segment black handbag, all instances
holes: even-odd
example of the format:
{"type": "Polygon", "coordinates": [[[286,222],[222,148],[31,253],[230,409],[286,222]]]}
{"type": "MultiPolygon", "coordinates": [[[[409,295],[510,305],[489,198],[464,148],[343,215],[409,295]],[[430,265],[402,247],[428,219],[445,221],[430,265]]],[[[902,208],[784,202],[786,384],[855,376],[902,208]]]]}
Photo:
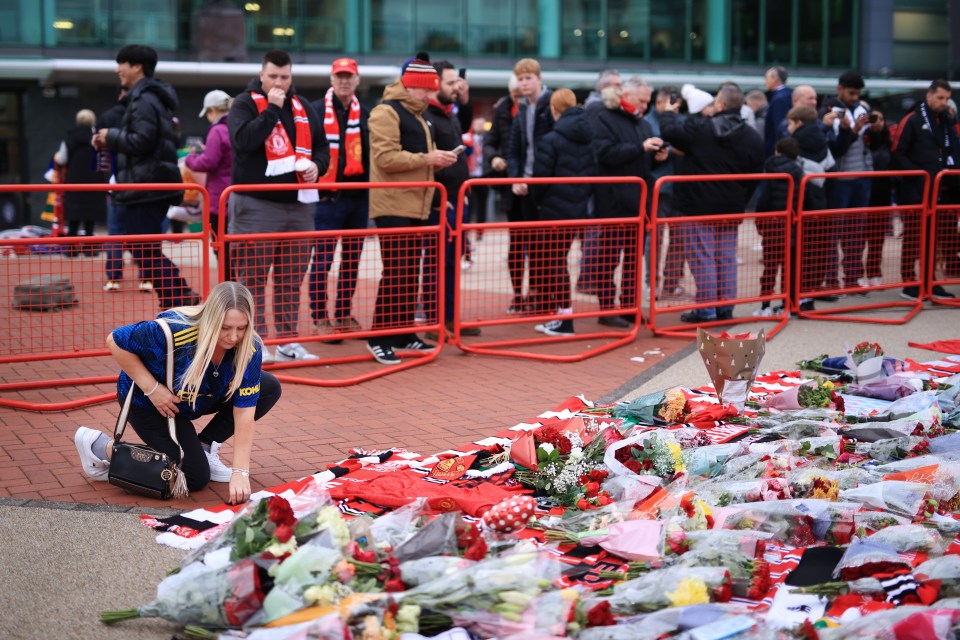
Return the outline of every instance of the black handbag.
{"type": "MultiPolygon", "coordinates": [[[[132,493],[165,500],[174,497],[185,497],[188,493],[183,472],[168,455],[145,445],[120,442],[127,422],[135,387],[135,382],[126,396],[116,424],[108,478],[110,483],[132,493]]],[[[173,340],[171,331],[165,320],[157,319],[157,323],[164,332],[167,344],[166,383],[168,388],[173,389],[173,340]]],[[[170,436],[180,449],[180,459],[183,460],[183,451],[177,439],[175,420],[171,417],[168,422],[170,436]]]]}

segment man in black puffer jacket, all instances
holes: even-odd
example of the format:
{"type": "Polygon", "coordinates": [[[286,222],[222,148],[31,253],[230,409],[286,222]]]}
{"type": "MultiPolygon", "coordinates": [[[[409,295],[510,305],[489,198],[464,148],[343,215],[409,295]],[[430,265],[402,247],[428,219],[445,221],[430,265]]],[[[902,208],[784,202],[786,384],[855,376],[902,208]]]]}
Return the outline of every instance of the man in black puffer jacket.
{"type": "MultiPolygon", "coordinates": [[[[755,181],[717,181],[707,180],[677,185],[673,201],[680,216],[729,214],[724,222],[685,224],[687,258],[696,283],[696,302],[702,304],[715,303],[681,315],[681,321],[695,323],[733,317],[733,306],[721,302],[736,299],[737,281],[736,257],[738,220],[755,188],[755,181]]],[[[675,118],[680,102],[670,102],[660,116],[662,137],[686,154],[679,174],[696,175],[759,173],[765,159],[763,141],[755,130],[744,123],[739,114],[743,101],[742,89],[728,82],[720,88],[714,101],[715,115],[708,117],[692,117],[679,124],[675,118]]]]}
{"type": "MultiPolygon", "coordinates": [[[[600,176],[643,178],[649,187],[652,183],[651,172],[654,161],[661,162],[666,160],[669,150],[664,147],[662,138],[654,136],[652,126],[643,118],[652,97],[652,88],[639,77],[633,76],[623,83],[621,92],[609,89],[604,89],[604,108],[597,112],[594,122],[595,131],[594,148],[597,155],[600,176]]],[[[629,233],[629,226],[604,225],[600,232],[596,282],[601,310],[615,309],[616,288],[614,274],[623,252],[623,265],[620,289],[620,307],[626,309],[637,305],[639,233],[629,233]]],[[[621,184],[597,184],[595,218],[636,218],[641,210],[640,188],[638,184],[625,183],[621,184]]],[[[602,325],[615,328],[628,328],[637,317],[632,314],[601,316],[598,321],[602,325]]]]}
{"type": "MultiPolygon", "coordinates": [[[[93,139],[96,149],[108,148],[116,153],[116,178],[118,183],[183,183],[177,161],[178,140],[173,128],[172,114],[179,105],[174,88],[153,78],[158,58],[155,49],[144,45],[126,45],[116,56],[117,70],[128,104],[118,128],[101,128],[93,139]]],[[[163,253],[160,242],[130,244],[131,252],[140,269],[140,279],[152,282],[161,309],[199,303],[199,296],[191,290],[177,268],[163,253]]],[[[114,194],[118,216],[124,219],[127,233],[137,235],[162,233],[162,225],[170,205],[180,203],[184,191],[119,191],[114,194]]]]}
{"type": "MultiPolygon", "coordinates": [[[[576,99],[572,91],[564,88],[553,93],[550,102],[551,114],[555,121],[554,129],[544,136],[536,148],[533,177],[556,178],[583,178],[597,176],[597,167],[591,144],[592,128],[583,108],[576,106],[576,99]]],[[[559,226],[540,232],[535,244],[536,249],[531,267],[531,288],[538,291],[535,307],[538,312],[550,313],[555,310],[562,317],[534,327],[548,335],[574,335],[572,318],[571,281],[567,266],[567,258],[578,227],[559,226]]],[[[535,217],[539,220],[577,220],[589,218],[589,202],[594,189],[591,184],[562,182],[548,185],[531,185],[530,194],[535,205],[535,217]]]]}

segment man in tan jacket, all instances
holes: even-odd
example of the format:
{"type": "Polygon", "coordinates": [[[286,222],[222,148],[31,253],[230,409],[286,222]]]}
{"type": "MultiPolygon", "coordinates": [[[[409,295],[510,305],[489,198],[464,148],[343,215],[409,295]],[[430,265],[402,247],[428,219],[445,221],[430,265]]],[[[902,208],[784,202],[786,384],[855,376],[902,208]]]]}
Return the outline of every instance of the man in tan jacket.
{"type": "MultiPolygon", "coordinates": [[[[382,103],[372,110],[369,121],[372,182],[433,181],[434,170],[451,166],[457,159],[456,153],[436,149],[428,126],[422,115],[439,86],[439,77],[426,54],[420,53],[403,68],[401,78],[385,88],[382,103]]],[[[381,364],[399,364],[395,349],[431,351],[436,347],[423,342],[413,331],[420,263],[423,243],[420,237],[401,234],[387,234],[379,237],[383,267],[374,314],[372,330],[410,329],[409,333],[369,338],[367,348],[381,364]]],[[[370,197],[370,217],[380,229],[426,226],[434,188],[403,188],[399,189],[372,189],[370,197]]],[[[429,268],[437,268],[435,257],[428,260],[429,268]]]]}

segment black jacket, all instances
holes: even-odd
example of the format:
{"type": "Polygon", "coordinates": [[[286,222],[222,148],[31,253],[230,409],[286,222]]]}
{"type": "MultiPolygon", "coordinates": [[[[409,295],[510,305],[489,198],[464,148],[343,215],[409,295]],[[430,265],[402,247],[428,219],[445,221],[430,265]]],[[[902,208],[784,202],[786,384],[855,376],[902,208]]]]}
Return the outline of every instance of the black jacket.
{"type": "MultiPolygon", "coordinates": [[[[945,112],[938,115],[928,111],[931,129],[927,129],[922,115],[917,108],[901,121],[898,138],[894,150],[898,168],[902,170],[922,170],[930,175],[929,189],[933,189],[935,176],[942,170],[960,168],[960,163],[956,162],[960,155],[960,148],[954,120],[945,112]],[[950,149],[945,149],[946,136],[949,136],[950,149]],[[952,158],[953,162],[948,164],[948,158],[952,158]]],[[[903,178],[901,182],[902,204],[913,204],[921,202],[923,197],[923,181],[919,178],[903,178]]],[[[955,187],[955,180],[950,180],[943,185],[948,188],[955,187]]]]}
{"type": "MultiPolygon", "coordinates": [[[[530,107],[525,101],[520,101],[516,116],[513,120],[507,152],[508,172],[508,177],[523,177],[527,154],[528,140],[527,123],[527,112],[530,107]]],[[[535,147],[543,137],[552,130],[554,122],[549,108],[549,104],[552,92],[548,90],[543,90],[535,105],[534,126],[532,138],[535,147]]]]}
{"type": "MultiPolygon", "coordinates": [[[[493,178],[503,178],[507,176],[506,171],[494,172],[490,164],[495,156],[506,160],[513,118],[513,103],[509,95],[501,98],[494,106],[493,117],[490,130],[484,137],[483,155],[485,164],[483,172],[493,178]]],[[[497,187],[500,194],[499,207],[502,212],[509,211],[513,200],[512,190],[508,187],[497,187]]]]}
{"type": "MultiPolygon", "coordinates": [[[[279,120],[293,145],[297,145],[292,107],[290,97],[297,94],[292,85],[282,108],[269,104],[261,115],[251,96],[251,91],[265,95],[258,77],[248,85],[247,89],[236,97],[229,112],[228,121],[233,154],[231,178],[233,184],[294,184],[298,182],[295,172],[272,176],[265,176],[267,162],[265,148],[265,143],[279,120]]],[[[312,156],[321,176],[325,173],[329,164],[329,147],[322,124],[322,120],[310,103],[301,97],[301,102],[309,120],[312,142],[312,156]]],[[[297,202],[298,191],[292,190],[267,192],[243,192],[247,195],[276,202],[297,202]]]]}
{"type": "MultiPolygon", "coordinates": [[[[787,200],[789,187],[787,181],[782,179],[764,181],[760,188],[760,196],[757,203],[757,212],[782,211],[787,208],[787,200]]],[[[783,155],[774,155],[767,159],[764,168],[764,173],[785,173],[791,175],[794,181],[793,206],[795,211],[798,202],[800,182],[804,176],[802,167],[798,161],[783,155]]]]}
{"type": "MultiPolygon", "coordinates": [[[[173,128],[172,116],[178,105],[176,93],[171,86],[152,77],[144,77],[127,94],[127,105],[119,126],[108,129],[107,146],[116,152],[116,179],[118,183],[183,183],[177,161],[178,138],[173,128]]],[[[123,205],[146,203],[178,204],[183,198],[183,191],[116,191],[114,197],[116,202],[123,205]]]]}
{"type": "MultiPolygon", "coordinates": [[[[424,118],[430,124],[435,145],[437,149],[451,151],[463,143],[463,136],[460,122],[458,118],[452,114],[448,115],[443,108],[432,102],[424,113],[424,118]]],[[[435,171],[435,180],[446,187],[448,201],[456,207],[459,190],[462,185],[469,177],[469,170],[465,153],[461,153],[454,165],[435,171]]],[[[435,190],[432,206],[435,208],[440,207],[440,190],[435,190]]]]}
{"type": "MultiPolygon", "coordinates": [[[[593,146],[596,153],[600,176],[632,176],[644,179],[651,189],[651,170],[655,152],[644,152],[643,142],[654,134],[649,122],[625,112],[619,107],[612,109],[602,108],[593,116],[594,132],[593,146]]],[[[597,184],[594,216],[598,218],[633,217],[638,215],[640,204],[640,186],[633,184],[597,184]]]]}
{"type": "MultiPolygon", "coordinates": [[[[760,173],[764,160],[764,145],[760,135],[740,118],[738,109],[730,109],[709,117],[689,117],[679,125],[675,114],[667,110],[660,114],[662,137],[686,154],[678,172],[679,175],[703,175],[760,173]]],[[[743,213],[756,186],[755,181],[707,181],[679,183],[674,186],[674,204],[678,212],[687,216],[735,213],[743,213]]]]}
{"type": "MultiPolygon", "coordinates": [[[[108,178],[95,167],[95,152],[91,143],[94,132],[90,126],[78,126],[68,131],[65,141],[67,152],[67,162],[65,180],[66,184],[105,184],[108,178]]],[[[67,220],[74,221],[104,221],[106,217],[106,191],[98,192],[64,192],[63,197],[64,212],[67,220]]]]}
{"type": "MultiPolygon", "coordinates": [[[[370,111],[364,104],[360,102],[360,134],[363,171],[362,175],[345,176],[344,171],[346,164],[345,157],[346,151],[345,146],[347,123],[349,112],[349,105],[344,106],[335,94],[331,97],[333,108],[339,123],[340,139],[339,137],[340,151],[337,169],[336,182],[369,182],[370,157],[369,132],[368,122],[370,111]]],[[[339,192],[339,197],[348,197],[367,198],[369,192],[365,189],[358,190],[343,190],[339,192]]],[[[325,113],[325,102],[323,98],[312,103],[314,110],[322,120],[325,113]]],[[[320,197],[324,199],[324,192],[320,191],[320,197]]]]}
{"type": "MultiPolygon", "coordinates": [[[[554,177],[558,178],[581,177],[592,177],[597,175],[597,166],[591,145],[592,129],[583,108],[571,107],[564,112],[553,128],[538,144],[536,150],[533,177],[554,177]]],[[[590,199],[593,193],[593,185],[561,183],[548,185],[531,185],[531,193],[538,208],[537,219],[550,220],[582,219],[588,217],[590,199]]]]}

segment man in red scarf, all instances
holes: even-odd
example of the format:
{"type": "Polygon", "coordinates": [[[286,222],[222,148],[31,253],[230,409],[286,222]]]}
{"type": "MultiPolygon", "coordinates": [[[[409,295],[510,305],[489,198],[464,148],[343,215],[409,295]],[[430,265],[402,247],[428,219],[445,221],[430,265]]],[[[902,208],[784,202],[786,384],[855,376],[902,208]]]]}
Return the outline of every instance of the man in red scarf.
{"type": "MultiPolygon", "coordinates": [[[[358,101],[356,93],[360,80],[357,62],[349,58],[341,58],[334,61],[331,68],[331,85],[324,98],[313,103],[315,110],[323,116],[325,134],[330,147],[330,165],[319,182],[369,182],[369,109],[358,101]]],[[[337,245],[337,238],[319,239],[314,246],[314,260],[309,283],[311,313],[318,330],[345,332],[359,330],[361,325],[352,315],[352,300],[356,290],[359,264],[364,237],[340,237],[341,255],[334,312],[328,311],[327,290],[328,275],[337,245]]],[[[316,231],[367,229],[370,192],[366,189],[344,189],[335,191],[321,191],[314,221],[316,231]]]]}
{"type": "MultiPolygon", "coordinates": [[[[229,234],[313,231],[318,191],[312,187],[326,171],[329,163],[329,150],[321,119],[311,104],[298,96],[292,82],[292,63],[288,54],[280,49],[265,53],[260,73],[233,102],[228,118],[233,153],[232,184],[299,184],[307,188],[278,191],[246,191],[233,193],[229,202],[229,234]]],[[[272,300],[276,338],[296,337],[300,288],[310,260],[311,241],[298,239],[234,242],[232,252],[232,270],[236,280],[250,289],[254,297],[256,309],[255,328],[265,337],[265,288],[270,268],[274,267],[272,300]]],[[[296,341],[277,346],[277,360],[309,360],[317,358],[296,341]]],[[[264,348],[264,361],[272,361],[271,354],[264,348]]]]}

